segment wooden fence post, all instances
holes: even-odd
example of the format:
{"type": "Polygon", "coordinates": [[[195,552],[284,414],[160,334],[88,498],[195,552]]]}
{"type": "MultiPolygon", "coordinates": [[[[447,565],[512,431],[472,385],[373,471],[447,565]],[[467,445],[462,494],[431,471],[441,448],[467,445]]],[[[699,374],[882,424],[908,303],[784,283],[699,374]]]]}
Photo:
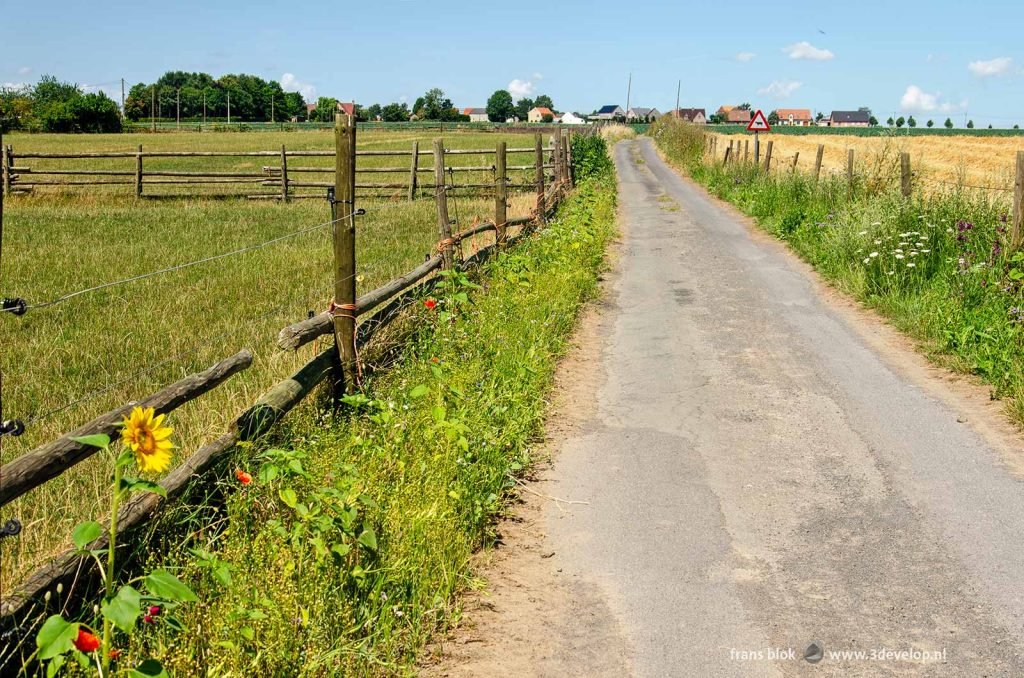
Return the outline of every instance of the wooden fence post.
{"type": "Polygon", "coordinates": [[[570,168],[568,160],[568,139],[567,135],[563,134],[560,137],[561,153],[562,175],[562,182],[567,187],[571,187],[570,168]]]}
{"type": "Polygon", "coordinates": [[[419,141],[413,141],[409,184],[408,199],[410,202],[415,200],[415,196],[418,182],[417,178],[418,170],[419,141]]]}
{"type": "Polygon", "coordinates": [[[535,160],[536,204],[537,220],[538,224],[543,225],[546,219],[545,188],[545,177],[544,158],[543,139],[542,134],[537,133],[535,137],[535,160]]]}
{"type": "Polygon", "coordinates": [[[723,166],[727,166],[729,162],[731,153],[733,149],[731,142],[730,145],[726,148],[723,161],[723,166]]]}
{"type": "Polygon", "coordinates": [[[1024,244],[1024,151],[1018,151],[1016,158],[1016,175],[1014,191],[1014,204],[1013,227],[1011,235],[1011,247],[1014,252],[1024,244]]]}
{"type": "Polygon", "coordinates": [[[335,113],[335,173],[333,223],[334,277],[334,295],[332,311],[335,340],[344,378],[341,390],[348,390],[348,385],[358,383],[358,368],[355,342],[356,328],[356,248],[355,235],[356,125],[352,116],[335,113]]]}
{"type": "Polygon", "coordinates": [[[288,180],[287,157],[285,145],[281,145],[281,198],[282,202],[288,202],[289,199],[288,194],[288,180]]]}
{"type": "Polygon", "coordinates": [[[767,144],[765,156],[764,169],[765,173],[768,173],[770,169],[773,151],[773,141],[769,140],[767,144]]]}
{"type": "Polygon", "coordinates": [[[442,138],[434,139],[433,148],[436,204],[439,233],[440,237],[439,248],[443,258],[443,265],[445,270],[453,268],[453,246],[451,228],[447,202],[447,189],[445,183],[444,148],[442,138]]]}
{"type": "Polygon", "coordinates": [[[761,156],[760,149],[760,145],[759,134],[755,132],[754,139],[754,159],[755,165],[759,165],[761,156]]]}
{"type": "Polygon", "coordinates": [[[824,149],[824,145],[819,143],[817,149],[814,173],[814,180],[816,184],[819,179],[822,165],[824,149]]]}
{"type": "Polygon", "coordinates": [[[911,165],[909,152],[901,152],[900,156],[901,168],[901,185],[902,195],[905,197],[910,197],[912,192],[911,165]]]}
{"type": "Polygon", "coordinates": [[[848,150],[847,177],[850,185],[852,187],[854,180],[854,171],[855,153],[853,148],[849,149],[848,150]]]}
{"type": "Polygon", "coordinates": [[[506,238],[507,204],[507,145],[506,141],[499,141],[496,147],[496,160],[495,165],[496,169],[495,186],[495,213],[496,241],[499,246],[504,245],[506,238]]]}
{"type": "Polygon", "coordinates": [[[561,157],[561,129],[556,127],[552,134],[552,144],[553,164],[554,184],[559,184],[562,178],[561,157]]]}
{"type": "Polygon", "coordinates": [[[136,198],[141,198],[143,194],[143,147],[140,143],[137,148],[136,159],[135,192],[136,198]]]}
{"type": "Polygon", "coordinates": [[[744,139],[744,162],[749,163],[750,156],[749,151],[750,153],[750,146],[749,139],[744,139]]]}
{"type": "Polygon", "coordinates": [[[575,183],[573,171],[573,166],[572,143],[573,133],[570,129],[565,135],[566,155],[566,171],[567,177],[570,187],[574,187],[575,183]]]}
{"type": "Polygon", "coordinates": [[[792,166],[792,173],[795,174],[797,169],[798,160],[799,160],[800,153],[801,152],[797,151],[794,156],[792,166]]]}
{"type": "Polygon", "coordinates": [[[13,150],[11,145],[6,145],[0,144],[0,149],[2,149],[2,167],[3,193],[9,196],[11,192],[12,176],[12,158],[13,150]]]}

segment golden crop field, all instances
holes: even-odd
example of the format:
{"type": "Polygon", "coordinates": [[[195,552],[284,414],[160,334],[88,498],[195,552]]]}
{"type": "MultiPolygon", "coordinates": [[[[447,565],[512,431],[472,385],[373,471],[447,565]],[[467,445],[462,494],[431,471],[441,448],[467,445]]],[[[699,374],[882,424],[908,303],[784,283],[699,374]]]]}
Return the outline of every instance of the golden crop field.
{"type": "MultiPolygon", "coordinates": [[[[837,135],[798,135],[761,134],[762,151],[769,140],[773,142],[773,168],[790,169],[795,154],[799,152],[798,169],[812,171],[818,144],[825,145],[822,173],[842,173],[846,171],[848,149],[854,149],[856,171],[898,172],[899,152],[910,152],[913,173],[928,187],[962,183],[968,186],[990,186],[1012,190],[1016,152],[1024,149],[1024,137],[934,136],[887,136],[869,137],[837,135]]],[[[722,155],[730,140],[738,136],[716,134],[718,141],[718,156],[722,155]]],[[[738,137],[750,141],[752,155],[753,135],[738,137]]]]}

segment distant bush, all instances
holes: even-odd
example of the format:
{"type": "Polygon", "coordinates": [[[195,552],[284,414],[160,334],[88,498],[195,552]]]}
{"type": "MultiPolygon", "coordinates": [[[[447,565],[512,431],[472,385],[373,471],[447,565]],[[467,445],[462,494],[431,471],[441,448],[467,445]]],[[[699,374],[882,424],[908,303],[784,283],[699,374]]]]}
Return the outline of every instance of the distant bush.
{"type": "Polygon", "coordinates": [[[613,164],[608,152],[608,146],[604,138],[598,135],[586,136],[575,134],[572,138],[572,156],[574,177],[577,182],[593,177],[600,177],[613,173],[613,164]]]}
{"type": "Polygon", "coordinates": [[[672,159],[686,163],[700,159],[704,151],[706,134],[702,126],[696,125],[672,116],[663,116],[656,121],[649,130],[649,135],[653,137],[672,159]]]}

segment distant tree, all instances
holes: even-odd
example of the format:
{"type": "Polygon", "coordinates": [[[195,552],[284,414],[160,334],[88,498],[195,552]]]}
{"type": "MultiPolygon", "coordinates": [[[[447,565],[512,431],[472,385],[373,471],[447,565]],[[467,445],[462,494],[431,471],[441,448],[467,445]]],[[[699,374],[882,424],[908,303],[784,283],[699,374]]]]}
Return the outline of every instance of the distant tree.
{"type": "Polygon", "coordinates": [[[528,112],[536,105],[534,100],[529,98],[524,97],[517,102],[515,106],[515,116],[521,120],[526,120],[528,116],[528,112]]]}
{"type": "Polygon", "coordinates": [[[736,107],[740,110],[744,110],[749,111],[753,108],[752,107],[750,103],[743,103],[736,107]]]}
{"type": "Polygon", "coordinates": [[[554,116],[551,114],[543,114],[542,117],[541,121],[544,123],[552,123],[554,120],[554,116]]]}
{"type": "Polygon", "coordinates": [[[779,118],[777,110],[772,110],[768,116],[768,121],[769,125],[774,126],[779,124],[779,118]]]}
{"type": "Polygon", "coordinates": [[[944,123],[944,127],[947,129],[953,129],[954,125],[954,124],[950,118],[947,118],[944,123]]]}
{"type": "Polygon", "coordinates": [[[907,122],[908,126],[912,128],[916,128],[917,124],[917,123],[916,119],[912,116],[910,116],[907,122]]]}
{"type": "Polygon", "coordinates": [[[554,105],[552,100],[550,96],[546,95],[538,95],[534,101],[534,107],[545,107],[554,110],[554,105]]]}
{"type": "Polygon", "coordinates": [[[888,126],[890,127],[894,126],[895,122],[893,118],[893,117],[890,116],[886,121],[888,126]]]}
{"type": "Polygon", "coordinates": [[[119,132],[121,128],[121,115],[117,104],[101,92],[85,94],[76,84],[62,82],[51,76],[45,74],[34,88],[25,92],[31,102],[31,116],[26,127],[52,132],[119,132]]]}
{"type": "MultiPolygon", "coordinates": [[[[332,122],[336,113],[338,100],[332,97],[319,97],[315,109],[310,116],[310,120],[325,122],[332,122]]],[[[232,110],[234,113],[234,97],[232,100],[232,110]]]]}
{"type": "Polygon", "coordinates": [[[879,121],[877,119],[873,114],[869,118],[869,125],[873,127],[875,127],[879,125],[879,121]]]}
{"type": "Polygon", "coordinates": [[[446,97],[443,91],[439,88],[432,88],[417,100],[413,110],[420,119],[429,120],[448,120],[455,119],[459,114],[454,108],[451,100],[446,97]]]}
{"type": "Polygon", "coordinates": [[[411,113],[406,103],[390,103],[383,107],[381,111],[382,120],[388,122],[406,122],[410,120],[411,113]]]}
{"type": "Polygon", "coordinates": [[[710,124],[725,124],[725,117],[723,114],[715,113],[710,116],[709,121],[710,124]]]}
{"type": "Polygon", "coordinates": [[[1014,124],[1013,127],[1014,130],[1018,130],[1020,129],[1019,124],[1014,124]]]}
{"type": "Polygon", "coordinates": [[[896,119],[895,124],[897,128],[902,128],[902,127],[905,123],[905,117],[901,116],[896,119]]]}
{"type": "Polygon", "coordinates": [[[375,103],[367,108],[367,114],[371,120],[375,120],[382,116],[382,108],[380,104],[375,103]]]}
{"type": "Polygon", "coordinates": [[[515,106],[513,102],[511,94],[506,90],[501,89],[494,92],[488,100],[486,108],[489,120],[493,122],[502,122],[515,115],[515,106]]]}
{"type": "Polygon", "coordinates": [[[815,121],[816,123],[820,123],[824,118],[825,117],[823,113],[819,111],[815,117],[815,121]]]}
{"type": "Polygon", "coordinates": [[[935,124],[934,121],[935,120],[929,119],[926,124],[928,128],[933,128],[935,124]]]}
{"type": "Polygon", "coordinates": [[[969,120],[967,124],[967,128],[970,129],[974,129],[974,124],[973,120],[969,120]]]}
{"type": "Polygon", "coordinates": [[[991,123],[988,125],[988,129],[993,129],[993,125],[991,123]]]}

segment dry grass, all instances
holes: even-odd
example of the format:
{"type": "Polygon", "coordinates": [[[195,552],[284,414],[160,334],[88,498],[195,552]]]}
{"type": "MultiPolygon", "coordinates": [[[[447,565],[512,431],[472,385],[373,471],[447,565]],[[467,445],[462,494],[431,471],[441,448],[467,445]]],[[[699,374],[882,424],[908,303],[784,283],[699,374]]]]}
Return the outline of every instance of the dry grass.
{"type": "MultiPolygon", "coordinates": [[[[848,149],[854,149],[857,173],[875,174],[884,167],[886,172],[891,172],[900,152],[910,152],[913,171],[927,184],[936,182],[1012,188],[1016,152],[1024,149],[1024,137],[935,136],[902,136],[866,137],[831,135],[808,135],[804,136],[763,134],[762,147],[770,140],[774,142],[773,165],[777,170],[789,170],[796,151],[800,154],[798,167],[804,171],[812,170],[818,144],[824,144],[823,173],[846,173],[848,149]]],[[[719,138],[718,149],[721,156],[730,139],[743,138],[735,135],[714,135],[719,138]]]]}
{"type": "Polygon", "coordinates": [[[632,127],[622,124],[615,123],[601,126],[600,131],[601,135],[610,146],[622,140],[633,139],[637,136],[635,131],[632,127]]]}
{"type": "MultiPolygon", "coordinates": [[[[183,456],[223,431],[228,422],[271,384],[289,374],[312,355],[312,345],[293,353],[279,351],[273,343],[279,328],[325,308],[330,298],[332,254],[328,227],[256,251],[79,297],[59,305],[31,311],[21,318],[0,317],[0,357],[5,415],[30,422],[24,437],[3,439],[0,462],[8,461],[106,411],[134,399],[247,347],[255,353],[254,367],[171,415],[183,456]]],[[[5,200],[2,292],[38,303],[65,293],[254,244],[329,220],[329,207],[322,199],[290,202],[204,199],[136,200],[129,187],[40,192],[5,200]]],[[[0,519],[17,518],[25,525],[20,537],[0,543],[0,580],[10,583],[64,545],[74,523],[99,515],[106,504],[106,467],[90,460],[3,508],[0,519]]],[[[418,265],[438,239],[434,201],[430,196],[412,203],[401,200],[362,201],[368,213],[358,221],[358,290],[361,294],[418,265]]],[[[332,148],[330,131],[294,133],[225,133],[101,136],[15,135],[4,138],[18,149],[65,151],[134,147],[138,136],[152,149],[264,150],[286,142],[290,148],[332,148]]],[[[493,217],[493,197],[462,195],[449,200],[450,214],[463,226],[493,217]]],[[[532,135],[446,134],[447,147],[491,148],[502,138],[512,147],[532,146],[532,135]]],[[[407,133],[375,133],[362,136],[360,148],[408,148],[413,138],[407,133]]],[[[536,202],[533,192],[513,196],[509,217],[528,215],[536,202]]],[[[459,162],[491,165],[491,156],[451,156],[459,162]]],[[[455,175],[460,184],[475,171],[455,175]]],[[[465,244],[467,256],[480,241],[465,244]]],[[[421,148],[430,147],[431,138],[421,138],[421,148]]],[[[520,155],[509,164],[527,164],[520,155]]],[[[254,159],[225,159],[229,163],[254,159]]]]}

